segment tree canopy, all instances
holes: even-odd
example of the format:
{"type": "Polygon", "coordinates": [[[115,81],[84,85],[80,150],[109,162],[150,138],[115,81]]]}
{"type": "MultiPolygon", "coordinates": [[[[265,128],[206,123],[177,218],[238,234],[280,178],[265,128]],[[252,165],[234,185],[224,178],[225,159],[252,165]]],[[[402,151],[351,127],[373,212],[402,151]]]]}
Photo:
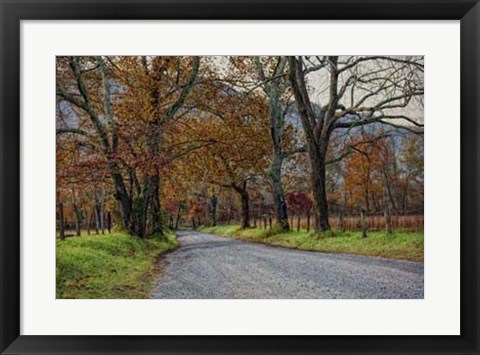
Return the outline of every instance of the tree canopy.
{"type": "Polygon", "coordinates": [[[136,236],[163,235],[166,228],[178,228],[180,224],[197,225],[236,221],[244,228],[273,219],[283,231],[292,228],[289,216],[313,218],[315,231],[329,231],[331,216],[357,215],[360,211],[373,215],[394,215],[423,214],[423,56],[272,56],[268,57],[120,56],[57,57],[56,68],[57,190],[58,224],[61,236],[73,222],[77,235],[82,229],[119,227],[136,236]]]}

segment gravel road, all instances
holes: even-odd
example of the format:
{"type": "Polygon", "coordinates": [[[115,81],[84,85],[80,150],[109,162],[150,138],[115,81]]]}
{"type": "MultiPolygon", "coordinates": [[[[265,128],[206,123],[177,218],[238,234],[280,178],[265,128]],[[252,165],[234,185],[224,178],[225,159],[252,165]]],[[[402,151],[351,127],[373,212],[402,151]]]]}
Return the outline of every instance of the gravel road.
{"type": "Polygon", "coordinates": [[[247,242],[196,232],[179,232],[180,247],[159,260],[162,272],[152,298],[179,299],[238,299],[332,299],[336,298],[351,299],[378,299],[382,298],[399,299],[423,298],[424,286],[423,264],[411,262],[342,254],[331,254],[289,249],[247,242]]]}

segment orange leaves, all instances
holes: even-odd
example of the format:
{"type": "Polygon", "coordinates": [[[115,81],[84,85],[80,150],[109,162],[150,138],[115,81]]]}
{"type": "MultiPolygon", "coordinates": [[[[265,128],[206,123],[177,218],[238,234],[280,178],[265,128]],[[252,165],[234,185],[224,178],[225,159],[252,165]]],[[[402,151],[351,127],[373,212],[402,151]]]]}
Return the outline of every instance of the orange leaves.
{"type": "Polygon", "coordinates": [[[384,194],[384,177],[385,159],[387,158],[390,148],[385,141],[380,140],[372,142],[372,137],[366,134],[360,135],[362,136],[355,138],[351,143],[353,153],[345,158],[345,190],[349,197],[348,203],[354,206],[358,206],[367,210],[371,208],[375,202],[382,201],[384,194]]]}
{"type": "Polygon", "coordinates": [[[212,81],[203,83],[194,90],[201,90],[203,94],[203,99],[198,96],[193,117],[182,119],[183,124],[176,128],[176,138],[182,137],[183,141],[198,142],[200,149],[188,157],[188,167],[192,168],[190,174],[201,180],[212,181],[220,181],[224,183],[232,183],[242,181],[257,169],[264,168],[264,158],[269,149],[267,105],[260,96],[236,91],[232,87],[212,81]]]}
{"type": "MultiPolygon", "coordinates": [[[[259,215],[269,215],[273,201],[285,201],[284,197],[268,200],[270,193],[286,193],[293,209],[305,212],[308,200],[315,196],[313,185],[316,165],[310,161],[312,155],[305,152],[323,145],[309,142],[309,132],[295,108],[288,78],[290,64],[286,57],[214,57],[168,56],[130,56],[126,57],[58,57],[57,64],[57,129],[71,132],[57,135],[57,180],[59,188],[75,188],[77,192],[90,190],[100,184],[116,198],[121,194],[132,201],[146,201],[145,195],[160,195],[160,203],[155,203],[173,214],[181,204],[183,212],[193,215],[205,213],[205,198],[196,195],[218,196],[219,206],[223,203],[231,205],[232,196],[225,187],[241,187],[250,194],[252,210],[259,215]]],[[[395,160],[406,176],[402,183],[392,177],[392,201],[408,201],[407,194],[422,190],[422,142],[411,141],[402,148],[402,157],[395,157],[395,148],[372,136],[351,128],[363,126],[364,111],[360,109],[359,117],[345,117],[336,121],[337,126],[326,125],[340,134],[319,136],[328,148],[320,163],[329,162],[326,179],[327,202],[337,206],[347,204],[353,208],[380,205],[385,196],[383,171],[387,162],[395,160]]],[[[320,96],[313,99],[314,115],[329,107],[315,101],[325,101],[328,93],[332,94],[335,90],[325,90],[330,75],[326,67],[315,74],[326,75],[320,86],[315,80],[307,80],[306,89],[315,89],[320,96]]],[[[339,91],[352,85],[341,79],[354,69],[340,73],[339,91]]],[[[305,73],[313,68],[309,57],[305,57],[305,73]]],[[[349,94],[346,90],[336,113],[343,112],[343,102],[349,94]]],[[[348,64],[340,56],[339,68],[348,64]]],[[[332,111],[331,124],[337,118],[332,111]]],[[[317,176],[324,171],[319,168],[317,176]]]]}

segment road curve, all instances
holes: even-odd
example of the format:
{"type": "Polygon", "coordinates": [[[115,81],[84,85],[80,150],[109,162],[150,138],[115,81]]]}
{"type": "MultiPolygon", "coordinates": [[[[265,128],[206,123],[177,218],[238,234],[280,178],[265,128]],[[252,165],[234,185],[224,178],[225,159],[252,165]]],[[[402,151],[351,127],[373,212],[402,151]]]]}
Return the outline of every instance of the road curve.
{"type": "Polygon", "coordinates": [[[197,232],[180,232],[178,238],[181,246],[176,250],[160,258],[161,274],[151,298],[176,299],[354,299],[414,299],[423,298],[424,290],[423,264],[411,262],[342,254],[332,254],[297,250],[241,241],[197,232]]]}

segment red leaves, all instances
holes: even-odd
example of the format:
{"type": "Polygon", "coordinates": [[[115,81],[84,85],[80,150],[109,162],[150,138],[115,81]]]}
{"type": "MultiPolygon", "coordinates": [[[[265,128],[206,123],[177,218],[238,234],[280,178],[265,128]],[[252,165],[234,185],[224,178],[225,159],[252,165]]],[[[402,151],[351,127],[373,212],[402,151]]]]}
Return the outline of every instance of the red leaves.
{"type": "Polygon", "coordinates": [[[312,202],[308,195],[302,192],[292,192],[287,195],[287,204],[291,214],[298,215],[308,215],[312,208],[312,202]]]}

